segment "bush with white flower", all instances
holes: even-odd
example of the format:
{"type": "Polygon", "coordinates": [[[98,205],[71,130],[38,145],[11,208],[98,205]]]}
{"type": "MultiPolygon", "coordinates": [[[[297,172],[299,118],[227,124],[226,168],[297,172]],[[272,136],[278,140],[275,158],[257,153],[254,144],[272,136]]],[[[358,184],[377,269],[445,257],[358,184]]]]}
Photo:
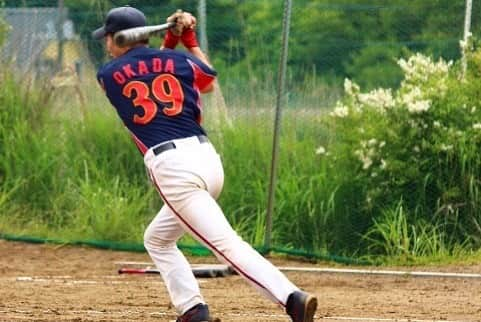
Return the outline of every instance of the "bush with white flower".
{"type": "Polygon", "coordinates": [[[419,54],[415,54],[407,59],[399,59],[398,63],[404,74],[404,79],[396,90],[380,88],[364,94],[357,84],[346,78],[344,84],[345,96],[331,112],[325,123],[334,135],[326,149],[330,151],[329,165],[342,183],[338,190],[346,200],[346,194],[352,193],[349,198],[358,216],[369,216],[377,223],[386,212],[401,208],[409,217],[407,222],[413,225],[420,221],[433,225],[435,232],[442,225],[444,238],[451,238],[461,243],[466,240],[481,247],[481,49],[467,52],[468,72],[463,76],[460,64],[419,54]]]}

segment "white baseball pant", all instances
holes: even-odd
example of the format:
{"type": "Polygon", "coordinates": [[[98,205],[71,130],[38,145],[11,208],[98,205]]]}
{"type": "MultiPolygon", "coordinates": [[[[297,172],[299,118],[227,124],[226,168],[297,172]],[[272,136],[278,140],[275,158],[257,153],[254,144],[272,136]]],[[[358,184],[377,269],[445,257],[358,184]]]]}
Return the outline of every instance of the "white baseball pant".
{"type": "Polygon", "coordinates": [[[164,205],[145,231],[144,244],[146,249],[160,272],[174,306],[180,315],[198,303],[205,303],[189,264],[176,245],[179,238],[186,232],[212,251],[220,261],[230,266],[263,294],[276,303],[285,306],[289,294],[299,289],[285,277],[286,276],[239,237],[226,219],[216,200],[222,190],[224,175],[221,159],[210,142],[201,143],[197,136],[182,139],[172,140],[176,147],[155,156],[151,147],[143,158],[152,180],[164,201],[164,205]]]}

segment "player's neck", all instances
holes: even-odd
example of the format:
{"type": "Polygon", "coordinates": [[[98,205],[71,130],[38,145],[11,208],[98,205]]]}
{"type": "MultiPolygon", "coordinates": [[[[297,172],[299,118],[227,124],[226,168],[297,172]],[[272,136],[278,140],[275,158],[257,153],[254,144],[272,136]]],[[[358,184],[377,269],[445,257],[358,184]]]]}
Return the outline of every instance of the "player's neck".
{"type": "Polygon", "coordinates": [[[147,47],[147,45],[143,43],[139,43],[126,47],[117,47],[115,51],[111,53],[112,58],[117,58],[125,54],[131,50],[136,48],[143,47],[147,47]]]}

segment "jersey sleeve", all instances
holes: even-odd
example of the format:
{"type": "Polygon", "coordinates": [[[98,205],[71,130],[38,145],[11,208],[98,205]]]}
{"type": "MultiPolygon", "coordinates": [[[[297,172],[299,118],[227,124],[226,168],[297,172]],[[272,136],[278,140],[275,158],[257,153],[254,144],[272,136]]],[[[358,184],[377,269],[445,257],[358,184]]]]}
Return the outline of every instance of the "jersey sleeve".
{"type": "Polygon", "coordinates": [[[211,68],[194,56],[189,56],[187,60],[191,67],[193,71],[194,79],[194,87],[197,87],[201,91],[211,85],[215,79],[217,74],[215,70],[211,68]]]}

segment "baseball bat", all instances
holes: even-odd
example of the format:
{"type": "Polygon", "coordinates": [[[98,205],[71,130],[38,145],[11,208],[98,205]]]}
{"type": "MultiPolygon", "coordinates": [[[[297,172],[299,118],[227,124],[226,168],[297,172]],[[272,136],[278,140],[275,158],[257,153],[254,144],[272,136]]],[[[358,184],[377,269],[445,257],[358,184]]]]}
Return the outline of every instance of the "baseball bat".
{"type": "Polygon", "coordinates": [[[118,270],[118,274],[160,274],[159,270],[155,269],[148,269],[130,268],[121,268],[118,270]]]}
{"type": "MultiPolygon", "coordinates": [[[[192,271],[195,277],[202,278],[206,278],[223,277],[235,274],[235,271],[229,268],[224,269],[210,268],[192,268],[192,271]]],[[[118,271],[119,274],[160,274],[159,269],[145,268],[147,269],[139,268],[120,268],[118,271]]]]}
{"type": "Polygon", "coordinates": [[[135,42],[148,39],[152,35],[175,26],[176,22],[169,22],[164,24],[156,25],[139,27],[127,29],[115,33],[114,37],[114,41],[118,47],[124,47],[135,42]]]}

